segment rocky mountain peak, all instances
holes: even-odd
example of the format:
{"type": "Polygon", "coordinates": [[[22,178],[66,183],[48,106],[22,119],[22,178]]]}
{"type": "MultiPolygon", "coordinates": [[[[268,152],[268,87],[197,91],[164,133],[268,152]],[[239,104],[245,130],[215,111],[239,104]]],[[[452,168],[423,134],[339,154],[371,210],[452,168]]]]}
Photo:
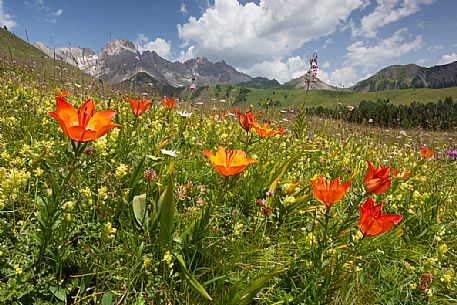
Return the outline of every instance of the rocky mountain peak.
{"type": "MultiPolygon", "coordinates": [[[[66,48],[61,53],[64,60],[105,81],[112,84],[118,84],[126,80],[134,78],[139,72],[143,72],[149,75],[161,84],[167,84],[175,86],[187,86],[194,81],[198,84],[211,84],[215,83],[234,84],[251,81],[252,77],[244,73],[238,71],[224,61],[213,63],[206,58],[200,56],[182,63],[177,61],[172,62],[159,56],[155,51],[144,51],[140,53],[137,49],[134,43],[124,38],[111,40],[102,48],[97,55],[87,49],[77,48],[66,48]]],[[[49,49],[43,43],[35,45],[51,56],[56,50],[49,49]]]]}
{"type": "Polygon", "coordinates": [[[196,57],[197,64],[198,63],[200,64],[205,63],[205,64],[210,62],[209,61],[207,58],[200,56],[196,57]]]}
{"type": "Polygon", "coordinates": [[[111,56],[118,55],[123,52],[125,52],[138,53],[138,52],[134,43],[124,38],[117,38],[119,39],[114,39],[107,43],[100,51],[100,55],[102,54],[106,56],[111,56]]]}

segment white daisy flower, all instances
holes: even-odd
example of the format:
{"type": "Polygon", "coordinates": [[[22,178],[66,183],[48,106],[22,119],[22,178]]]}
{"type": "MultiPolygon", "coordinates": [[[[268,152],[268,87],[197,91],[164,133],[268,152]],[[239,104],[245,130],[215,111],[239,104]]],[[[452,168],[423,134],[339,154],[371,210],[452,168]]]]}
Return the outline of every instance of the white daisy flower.
{"type": "Polygon", "coordinates": [[[161,153],[165,155],[171,156],[172,157],[176,157],[176,151],[172,150],[161,149],[161,153]]]}

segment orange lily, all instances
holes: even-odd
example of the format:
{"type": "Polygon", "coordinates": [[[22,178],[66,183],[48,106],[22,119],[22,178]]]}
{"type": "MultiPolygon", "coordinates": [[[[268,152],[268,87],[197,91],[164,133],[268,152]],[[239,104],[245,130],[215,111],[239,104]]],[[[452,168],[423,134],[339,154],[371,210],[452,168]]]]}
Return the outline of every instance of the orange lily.
{"type": "Polygon", "coordinates": [[[211,115],[213,119],[217,121],[218,123],[222,118],[223,117],[227,114],[224,112],[223,112],[220,114],[213,114],[211,115]]]}
{"type": "Polygon", "coordinates": [[[136,117],[138,117],[144,113],[152,103],[152,101],[150,100],[143,100],[141,99],[133,100],[129,97],[125,98],[125,101],[129,102],[131,109],[133,113],[136,117]]]}
{"type": "Polygon", "coordinates": [[[252,121],[251,126],[253,126],[261,138],[266,138],[264,137],[272,136],[278,134],[284,134],[285,132],[285,130],[281,127],[280,127],[277,129],[276,130],[270,129],[268,125],[263,126],[257,123],[257,122],[253,122],[252,121]]]}
{"type": "Polygon", "coordinates": [[[242,171],[250,164],[258,162],[256,159],[246,158],[245,152],[240,150],[233,150],[232,152],[228,152],[228,149],[223,147],[219,146],[215,156],[209,151],[205,150],[201,152],[208,157],[213,166],[217,172],[227,177],[240,173],[242,171]]]}
{"type": "Polygon", "coordinates": [[[404,180],[408,178],[412,173],[410,172],[405,172],[400,176],[398,175],[402,172],[401,171],[397,169],[393,169],[393,175],[396,179],[398,177],[400,179],[404,180]]]}
{"type": "Polygon", "coordinates": [[[171,110],[173,107],[174,109],[175,103],[176,105],[177,99],[175,98],[169,98],[165,97],[161,99],[162,102],[164,106],[171,110]]]}
{"type": "Polygon", "coordinates": [[[376,170],[369,160],[367,160],[368,166],[368,170],[364,178],[364,183],[366,187],[366,192],[370,194],[380,194],[387,190],[391,184],[389,173],[391,166],[384,168],[380,163],[376,170]]]}
{"type": "Polygon", "coordinates": [[[94,103],[92,99],[89,99],[80,106],[79,110],[76,109],[68,103],[62,98],[62,97],[58,96],[56,98],[56,112],[47,113],[58,121],[65,135],[71,139],[80,142],[85,142],[94,140],[104,135],[112,128],[120,126],[119,124],[113,124],[109,121],[116,115],[116,111],[110,110],[105,110],[100,112],[96,112],[94,103]]]}
{"type": "Polygon", "coordinates": [[[239,123],[242,128],[248,133],[250,130],[254,121],[254,116],[251,111],[246,112],[244,115],[239,111],[235,109],[234,111],[238,117],[239,123]]]}
{"type": "Polygon", "coordinates": [[[335,203],[341,199],[347,191],[351,183],[350,181],[345,182],[341,185],[339,176],[332,181],[328,181],[321,176],[320,175],[316,181],[312,180],[310,182],[314,187],[313,194],[314,198],[321,202],[328,208],[335,203]]]}
{"type": "Polygon", "coordinates": [[[71,92],[56,89],[53,91],[55,92],[57,96],[64,97],[68,96],[70,93],[71,92]]]}
{"type": "Polygon", "coordinates": [[[420,149],[420,155],[424,158],[428,158],[432,156],[435,152],[435,150],[430,149],[424,146],[421,146],[420,149]]]}
{"type": "Polygon", "coordinates": [[[396,224],[401,221],[403,215],[391,214],[382,214],[381,209],[384,201],[380,201],[375,207],[373,199],[370,196],[363,205],[359,207],[359,220],[357,225],[364,237],[374,236],[382,234],[386,232],[392,228],[396,224]]]}

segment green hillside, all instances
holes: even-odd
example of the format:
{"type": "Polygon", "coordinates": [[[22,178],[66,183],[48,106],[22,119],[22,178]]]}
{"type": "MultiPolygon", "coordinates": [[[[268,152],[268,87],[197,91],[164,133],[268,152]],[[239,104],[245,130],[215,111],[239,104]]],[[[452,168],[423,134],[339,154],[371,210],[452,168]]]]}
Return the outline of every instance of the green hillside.
{"type": "Polygon", "coordinates": [[[56,87],[64,87],[71,90],[77,83],[77,87],[99,84],[94,78],[75,67],[59,60],[55,60],[48,57],[41,51],[5,29],[0,28],[0,72],[14,72],[19,76],[32,79],[40,82],[44,84],[56,87]]]}
{"type": "Polygon", "coordinates": [[[394,65],[384,68],[371,77],[363,80],[351,87],[353,91],[361,92],[387,90],[414,88],[431,88],[435,89],[452,87],[457,85],[457,61],[449,64],[433,66],[429,68],[419,66],[414,64],[402,65],[394,65]]]}
{"type": "Polygon", "coordinates": [[[453,87],[440,89],[429,89],[425,88],[415,89],[391,90],[372,92],[323,91],[309,91],[307,95],[306,90],[294,89],[257,89],[238,86],[222,85],[213,85],[201,91],[210,95],[212,99],[217,101],[221,100],[229,102],[232,105],[245,105],[264,106],[268,103],[271,107],[286,108],[296,108],[301,106],[305,100],[308,107],[315,107],[320,106],[332,108],[338,106],[339,104],[357,106],[363,100],[372,101],[389,99],[393,105],[407,105],[414,101],[421,103],[436,102],[450,96],[455,99],[457,96],[457,87],[453,87]]]}
{"type": "Polygon", "coordinates": [[[27,60],[33,58],[43,58],[44,54],[39,50],[16,36],[12,33],[0,27],[0,54],[3,58],[11,60],[27,60]]]}

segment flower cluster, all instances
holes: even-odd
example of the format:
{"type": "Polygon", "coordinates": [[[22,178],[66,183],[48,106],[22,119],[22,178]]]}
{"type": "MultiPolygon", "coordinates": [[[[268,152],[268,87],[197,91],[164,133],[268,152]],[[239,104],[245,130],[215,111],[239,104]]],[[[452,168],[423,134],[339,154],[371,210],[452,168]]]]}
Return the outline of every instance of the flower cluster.
{"type": "Polygon", "coordinates": [[[284,134],[285,130],[281,127],[278,127],[278,129],[274,129],[270,128],[270,124],[261,125],[254,120],[255,115],[250,111],[248,111],[244,114],[238,110],[234,109],[229,110],[234,113],[238,116],[240,126],[248,133],[253,126],[257,133],[261,138],[272,136],[278,134],[284,134]]]}
{"type": "MultiPolygon", "coordinates": [[[[402,215],[381,214],[381,209],[384,201],[380,201],[376,206],[372,198],[368,197],[363,205],[359,206],[359,220],[357,225],[364,237],[374,236],[382,234],[389,230],[402,219],[402,215]]],[[[351,183],[350,180],[340,185],[340,176],[330,182],[320,175],[317,180],[311,182],[314,188],[313,193],[314,198],[324,204],[328,209],[342,198],[347,191],[351,183]]],[[[389,172],[391,167],[384,167],[380,164],[376,169],[371,162],[367,160],[368,165],[368,169],[364,178],[364,182],[367,194],[382,194],[390,187],[391,183],[389,172]]],[[[406,178],[411,173],[405,173],[402,177],[406,178]]]]}

